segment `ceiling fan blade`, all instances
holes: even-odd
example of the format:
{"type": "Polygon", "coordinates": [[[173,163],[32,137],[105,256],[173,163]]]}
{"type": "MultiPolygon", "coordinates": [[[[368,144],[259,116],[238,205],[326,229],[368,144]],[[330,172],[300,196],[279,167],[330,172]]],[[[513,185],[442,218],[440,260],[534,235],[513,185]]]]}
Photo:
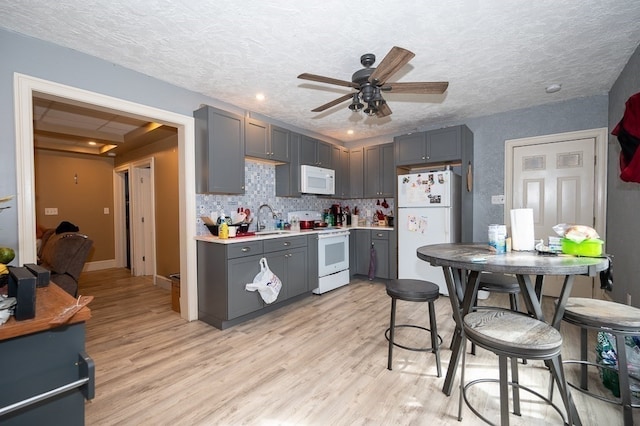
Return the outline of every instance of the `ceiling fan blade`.
{"type": "Polygon", "coordinates": [[[298,78],[313,81],[331,84],[348,87],[358,88],[359,86],[357,84],[344,80],[336,79],[307,73],[303,73],[298,76],[298,78]]]}
{"type": "Polygon", "coordinates": [[[402,93],[425,94],[442,94],[447,90],[449,83],[447,82],[398,82],[394,83],[388,83],[380,89],[393,93],[402,93]]]}
{"type": "Polygon", "coordinates": [[[396,46],[395,45],[383,59],[368,79],[370,83],[379,85],[385,83],[387,79],[410,61],[415,55],[414,53],[405,49],[396,46]]]}
{"type": "Polygon", "coordinates": [[[386,102],[379,107],[377,112],[376,115],[378,118],[382,118],[392,114],[392,112],[390,108],[386,102]]]}
{"type": "Polygon", "coordinates": [[[312,110],[312,112],[321,112],[325,110],[341,103],[347,100],[351,100],[353,97],[353,93],[349,93],[349,94],[344,95],[330,102],[323,105],[312,110]]]}

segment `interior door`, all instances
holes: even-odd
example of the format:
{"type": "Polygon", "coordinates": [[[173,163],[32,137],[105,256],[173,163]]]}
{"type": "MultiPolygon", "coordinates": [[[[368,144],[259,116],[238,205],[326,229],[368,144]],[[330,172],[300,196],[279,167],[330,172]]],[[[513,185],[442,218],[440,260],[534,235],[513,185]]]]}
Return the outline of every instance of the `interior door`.
{"type": "Polygon", "coordinates": [[[132,219],[132,264],[133,268],[132,273],[134,276],[151,275],[155,275],[155,257],[153,203],[153,190],[152,173],[151,168],[147,165],[133,168],[132,191],[133,198],[132,202],[133,206],[132,219]]]}
{"type": "MultiPolygon", "coordinates": [[[[512,152],[513,160],[512,208],[533,208],[535,235],[536,240],[543,239],[547,244],[547,237],[556,235],[552,228],[556,224],[565,223],[595,226],[594,192],[595,170],[595,155],[596,149],[595,138],[579,139],[514,147],[512,152]]],[[[593,278],[577,277],[573,287],[572,296],[592,298],[593,294],[593,278]]],[[[550,276],[544,281],[543,294],[558,297],[562,284],[560,277],[550,276]]]]}

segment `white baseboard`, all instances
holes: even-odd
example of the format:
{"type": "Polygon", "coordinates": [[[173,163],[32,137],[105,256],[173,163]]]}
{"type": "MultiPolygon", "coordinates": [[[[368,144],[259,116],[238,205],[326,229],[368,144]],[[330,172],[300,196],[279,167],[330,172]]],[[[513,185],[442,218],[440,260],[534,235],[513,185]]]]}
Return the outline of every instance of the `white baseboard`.
{"type": "Polygon", "coordinates": [[[110,260],[108,260],[89,262],[85,263],[83,270],[84,271],[91,271],[107,269],[118,267],[117,266],[115,258],[110,260]]]}

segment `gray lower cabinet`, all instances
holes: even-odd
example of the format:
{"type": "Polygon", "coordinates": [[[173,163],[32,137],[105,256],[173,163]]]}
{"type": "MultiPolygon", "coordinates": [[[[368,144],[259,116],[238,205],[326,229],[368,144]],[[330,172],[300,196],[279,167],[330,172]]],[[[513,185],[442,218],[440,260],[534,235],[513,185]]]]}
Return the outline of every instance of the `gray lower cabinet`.
{"type": "Polygon", "coordinates": [[[389,231],[379,231],[371,230],[371,243],[375,253],[375,276],[379,278],[383,278],[387,279],[390,278],[390,268],[389,245],[389,231]]]}
{"type": "Polygon", "coordinates": [[[307,278],[308,261],[307,250],[307,236],[293,236],[295,237],[278,238],[264,241],[264,252],[270,268],[280,279],[283,285],[279,297],[275,303],[283,302],[287,299],[310,291],[307,278]]]}
{"type": "Polygon", "coordinates": [[[198,307],[199,319],[221,329],[261,315],[294,300],[298,296],[310,293],[312,289],[309,285],[309,256],[307,245],[307,235],[226,244],[220,244],[203,241],[198,241],[197,246],[198,280],[198,307]],[[258,291],[250,292],[245,289],[246,283],[251,283],[260,270],[259,262],[262,257],[266,257],[270,270],[282,280],[282,288],[276,301],[270,304],[264,303],[258,291]]]}
{"type": "Polygon", "coordinates": [[[387,279],[397,277],[397,272],[394,237],[394,231],[386,230],[355,229],[351,231],[350,244],[353,244],[353,252],[350,252],[350,267],[355,270],[351,273],[368,276],[371,263],[372,253],[372,247],[374,252],[375,271],[374,276],[378,278],[387,279]]]}
{"type": "Polygon", "coordinates": [[[259,262],[263,255],[258,255],[233,259],[229,259],[227,263],[228,267],[228,281],[227,285],[228,293],[228,310],[227,319],[233,319],[261,309],[265,306],[258,292],[250,292],[245,289],[245,285],[252,282],[256,274],[260,271],[259,262]]]}
{"type": "Polygon", "coordinates": [[[204,106],[194,112],[195,126],[195,151],[196,193],[245,194],[245,183],[244,162],[245,150],[244,117],[239,115],[208,106],[204,106]]]}

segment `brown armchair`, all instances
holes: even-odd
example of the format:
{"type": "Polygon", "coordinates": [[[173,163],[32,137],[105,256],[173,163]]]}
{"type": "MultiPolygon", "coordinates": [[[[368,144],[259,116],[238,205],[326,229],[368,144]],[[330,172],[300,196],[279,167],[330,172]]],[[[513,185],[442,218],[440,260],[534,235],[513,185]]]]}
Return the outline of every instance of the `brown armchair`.
{"type": "Polygon", "coordinates": [[[78,279],[94,242],[85,235],[74,232],[67,233],[43,235],[43,239],[39,257],[41,266],[51,271],[51,280],[70,294],[77,298],[78,286],[78,279]]]}

